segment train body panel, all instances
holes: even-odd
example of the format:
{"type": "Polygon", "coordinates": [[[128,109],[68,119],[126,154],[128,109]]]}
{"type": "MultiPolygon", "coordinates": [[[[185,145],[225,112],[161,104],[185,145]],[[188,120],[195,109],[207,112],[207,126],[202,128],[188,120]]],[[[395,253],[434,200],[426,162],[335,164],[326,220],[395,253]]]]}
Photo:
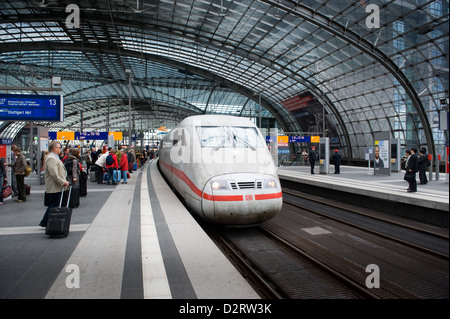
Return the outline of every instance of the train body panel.
{"type": "Polygon", "coordinates": [[[203,115],[187,118],[164,137],[161,143],[159,162],[160,169],[170,183],[184,199],[188,207],[199,216],[211,222],[228,225],[251,225],[260,223],[273,217],[281,210],[282,202],[281,186],[271,157],[261,133],[251,121],[239,117],[203,115]]]}

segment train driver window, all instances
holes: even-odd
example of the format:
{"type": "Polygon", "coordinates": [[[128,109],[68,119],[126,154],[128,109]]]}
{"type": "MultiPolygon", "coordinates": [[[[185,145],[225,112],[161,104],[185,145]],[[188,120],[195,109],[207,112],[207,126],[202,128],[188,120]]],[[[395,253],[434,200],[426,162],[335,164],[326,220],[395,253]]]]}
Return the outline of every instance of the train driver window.
{"type": "Polygon", "coordinates": [[[254,149],[264,147],[264,144],[254,127],[244,127],[222,126],[201,126],[195,127],[201,143],[201,147],[222,148],[249,148],[254,149]]]}

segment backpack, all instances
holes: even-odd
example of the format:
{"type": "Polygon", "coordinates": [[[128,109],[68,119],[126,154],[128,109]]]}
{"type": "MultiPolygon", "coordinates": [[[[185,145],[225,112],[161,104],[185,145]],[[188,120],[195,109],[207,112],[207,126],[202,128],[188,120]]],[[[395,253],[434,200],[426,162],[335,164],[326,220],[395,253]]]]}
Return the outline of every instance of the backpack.
{"type": "Polygon", "coordinates": [[[112,154],[109,154],[106,158],[106,164],[109,165],[113,165],[114,162],[112,154]]]}
{"type": "Polygon", "coordinates": [[[27,164],[26,166],[25,173],[25,177],[28,177],[30,174],[32,170],[30,166],[27,164]]]}

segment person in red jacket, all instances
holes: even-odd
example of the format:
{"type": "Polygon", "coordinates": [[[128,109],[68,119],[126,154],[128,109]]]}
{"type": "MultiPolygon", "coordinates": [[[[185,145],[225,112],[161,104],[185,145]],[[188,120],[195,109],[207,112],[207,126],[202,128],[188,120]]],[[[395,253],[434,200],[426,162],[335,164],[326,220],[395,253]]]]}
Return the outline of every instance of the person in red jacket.
{"type": "Polygon", "coordinates": [[[117,157],[113,149],[111,147],[108,149],[109,153],[106,159],[106,168],[108,172],[108,176],[107,185],[111,184],[110,183],[111,181],[112,185],[116,185],[116,182],[114,178],[114,171],[118,170],[119,168],[117,157]],[[109,157],[110,155],[112,158],[111,160],[109,157]]]}
{"type": "Polygon", "coordinates": [[[127,180],[128,164],[128,160],[127,156],[124,152],[124,148],[120,150],[121,153],[120,168],[122,175],[122,177],[123,181],[120,183],[124,184],[127,184],[127,180]]]}

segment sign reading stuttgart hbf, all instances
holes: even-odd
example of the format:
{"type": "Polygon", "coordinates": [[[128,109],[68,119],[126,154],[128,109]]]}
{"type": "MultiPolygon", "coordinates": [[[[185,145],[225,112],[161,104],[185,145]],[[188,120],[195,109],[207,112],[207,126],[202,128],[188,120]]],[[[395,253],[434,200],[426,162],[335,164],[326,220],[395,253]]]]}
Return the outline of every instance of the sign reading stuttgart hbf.
{"type": "Polygon", "coordinates": [[[63,111],[63,97],[60,95],[35,95],[13,94],[0,94],[0,120],[9,121],[63,121],[64,112],[63,111]]]}

